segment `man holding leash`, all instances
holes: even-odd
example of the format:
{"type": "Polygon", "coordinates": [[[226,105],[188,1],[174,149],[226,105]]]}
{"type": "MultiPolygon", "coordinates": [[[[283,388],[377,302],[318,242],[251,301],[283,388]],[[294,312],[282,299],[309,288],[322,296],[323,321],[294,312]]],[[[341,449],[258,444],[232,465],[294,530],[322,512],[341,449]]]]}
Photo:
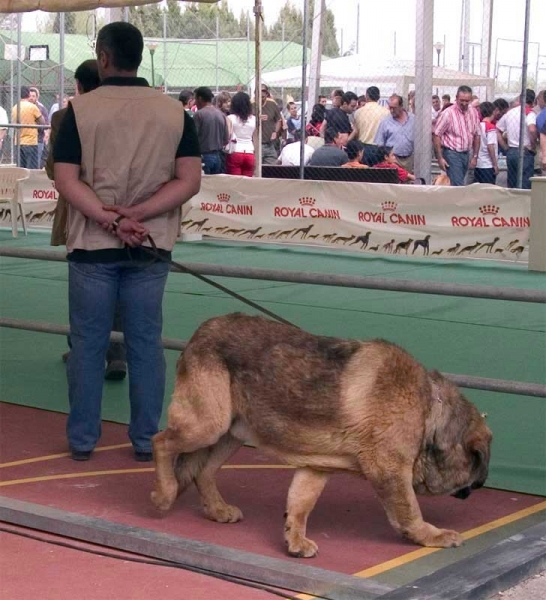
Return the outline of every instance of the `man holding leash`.
{"type": "Polygon", "coordinates": [[[151,438],[157,431],[162,409],[165,383],[165,361],[161,340],[163,294],[169,267],[166,262],[153,259],[144,247],[152,236],[162,259],[169,259],[180,228],[180,206],[199,191],[201,174],[200,153],[193,120],[186,116],[182,104],[149,87],[147,81],[137,77],[144,45],[141,32],[129,23],[117,22],[101,28],[96,47],[101,88],[72,100],[58,132],[54,153],[56,187],[69,203],[67,248],[69,263],[69,306],[72,349],[67,365],[70,409],[67,425],[68,440],[73,460],[88,460],[101,435],[101,402],[106,354],[116,303],[120,305],[129,369],[131,414],[129,435],[137,461],[152,461],[151,438]]]}

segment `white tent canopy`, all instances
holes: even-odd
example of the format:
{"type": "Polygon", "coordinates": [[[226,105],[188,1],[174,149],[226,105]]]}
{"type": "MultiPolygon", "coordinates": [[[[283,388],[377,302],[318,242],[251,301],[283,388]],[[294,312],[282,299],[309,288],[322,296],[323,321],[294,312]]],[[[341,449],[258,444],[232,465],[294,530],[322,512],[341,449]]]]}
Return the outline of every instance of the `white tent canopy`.
{"type": "MultiPolygon", "coordinates": [[[[5,13],[28,12],[38,10],[53,12],[62,12],[92,10],[98,8],[120,8],[128,6],[133,6],[158,3],[162,0],[0,0],[0,13],[5,13]]],[[[191,0],[204,3],[214,3],[219,0],[191,0]]]]}
{"type": "MultiPolygon", "coordinates": [[[[348,90],[364,92],[366,87],[373,85],[383,85],[405,97],[411,85],[415,84],[415,61],[398,60],[389,64],[370,64],[370,58],[362,55],[353,55],[328,60],[321,63],[320,87],[338,87],[348,90]]],[[[448,69],[441,67],[433,67],[433,87],[457,87],[461,85],[468,85],[472,87],[487,87],[487,96],[491,99],[494,83],[494,79],[448,69]]],[[[263,78],[266,84],[273,87],[301,87],[301,67],[296,66],[268,73],[263,78]]]]}

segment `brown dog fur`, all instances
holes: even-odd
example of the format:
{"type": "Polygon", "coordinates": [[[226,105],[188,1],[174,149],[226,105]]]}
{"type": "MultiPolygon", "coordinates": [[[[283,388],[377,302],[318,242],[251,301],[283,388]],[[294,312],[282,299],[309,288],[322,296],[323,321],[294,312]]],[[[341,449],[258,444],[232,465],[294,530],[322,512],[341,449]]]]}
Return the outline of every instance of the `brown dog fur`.
{"type": "Polygon", "coordinates": [[[297,468],[288,493],[284,533],[290,555],[310,558],[316,554],[317,545],[305,537],[307,519],[332,472],[353,472],[369,479],[384,507],[391,525],[401,534],[424,546],[448,547],[461,545],[462,539],[458,532],[437,528],[423,520],[415,494],[468,494],[471,487],[481,487],[487,477],[491,434],[482,416],[460,393],[456,386],[436,372],[429,372],[402,348],[382,340],[361,342],[317,336],[263,318],[234,314],[207,320],[193,336],[177,365],[177,379],[169,412],[167,429],[154,437],[153,443],[156,466],[156,486],[151,498],[159,510],[168,510],[178,495],[193,481],[197,484],[206,517],[221,522],[234,522],[243,518],[239,508],[226,504],[215,485],[215,473],[244,442],[250,442],[297,468]]]}

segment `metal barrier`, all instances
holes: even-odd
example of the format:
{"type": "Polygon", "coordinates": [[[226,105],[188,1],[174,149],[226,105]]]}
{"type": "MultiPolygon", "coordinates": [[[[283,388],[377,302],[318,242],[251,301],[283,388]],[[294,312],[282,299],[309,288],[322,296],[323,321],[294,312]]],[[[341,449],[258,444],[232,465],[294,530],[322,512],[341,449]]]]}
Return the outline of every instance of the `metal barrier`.
{"type": "MultiPolygon", "coordinates": [[[[344,276],[316,273],[287,272],[278,270],[231,267],[194,263],[185,265],[193,270],[202,274],[230,277],[284,281],[324,285],[422,293],[531,302],[546,303],[546,293],[539,290],[516,290],[486,286],[477,286],[407,282],[403,280],[390,280],[383,278],[344,276]]],[[[546,385],[454,374],[444,373],[447,378],[462,387],[487,391],[538,397],[546,397],[546,385]]],[[[0,327],[63,335],[67,335],[70,331],[68,326],[33,321],[4,318],[0,318],[0,327]]],[[[41,251],[25,249],[15,249],[0,247],[0,256],[66,262],[64,253],[53,251],[41,251]]],[[[174,350],[183,350],[187,342],[171,338],[162,338],[164,348],[174,350]]],[[[123,333],[111,332],[111,341],[123,341],[123,333]]],[[[175,268],[171,268],[174,272],[178,272],[175,268]]]]}
{"type": "MultiPolygon", "coordinates": [[[[392,291],[426,294],[536,303],[546,303],[546,290],[504,288],[492,286],[455,284],[429,282],[417,282],[400,279],[391,279],[378,277],[342,275],[314,272],[289,271],[244,267],[237,267],[200,263],[185,263],[186,267],[198,273],[205,275],[295,283],[392,291]]],[[[58,251],[19,249],[0,246],[0,256],[62,262],[66,261],[66,255],[58,251]]],[[[172,272],[177,272],[176,268],[171,268],[172,272]]]]}

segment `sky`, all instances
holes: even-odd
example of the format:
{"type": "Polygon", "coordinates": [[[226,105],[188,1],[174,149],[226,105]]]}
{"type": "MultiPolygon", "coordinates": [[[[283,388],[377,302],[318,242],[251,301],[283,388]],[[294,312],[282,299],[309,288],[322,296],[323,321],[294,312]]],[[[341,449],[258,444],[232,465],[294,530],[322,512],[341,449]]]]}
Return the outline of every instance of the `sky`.
{"type": "MultiPolygon", "coordinates": [[[[375,0],[326,0],[326,5],[334,12],[339,45],[346,51],[357,42],[357,11],[360,4],[360,32],[359,47],[360,53],[369,56],[371,61],[389,61],[399,59],[413,60],[415,51],[415,0],[390,0],[386,2],[375,0]]],[[[506,77],[509,65],[516,67],[522,63],[525,6],[526,0],[494,0],[492,59],[501,65],[499,75],[506,77]]],[[[434,23],[434,41],[446,43],[440,57],[441,63],[451,68],[458,68],[460,23],[462,0],[435,0],[434,23]]],[[[546,40],[543,35],[546,30],[546,0],[531,0],[530,38],[529,57],[530,74],[535,73],[539,54],[544,55],[540,63],[540,79],[546,82],[546,40]]],[[[482,0],[470,0],[471,13],[470,26],[470,41],[479,45],[482,37],[482,0]]],[[[273,24],[286,0],[263,0],[266,24],[273,24]]],[[[229,5],[237,16],[243,10],[252,12],[255,0],[228,0],[229,5]]],[[[25,18],[25,28],[33,28],[36,18],[28,14],[25,18]]],[[[474,60],[479,70],[479,46],[474,48],[474,60]]],[[[291,0],[293,5],[303,9],[304,0],[291,0]]]]}

